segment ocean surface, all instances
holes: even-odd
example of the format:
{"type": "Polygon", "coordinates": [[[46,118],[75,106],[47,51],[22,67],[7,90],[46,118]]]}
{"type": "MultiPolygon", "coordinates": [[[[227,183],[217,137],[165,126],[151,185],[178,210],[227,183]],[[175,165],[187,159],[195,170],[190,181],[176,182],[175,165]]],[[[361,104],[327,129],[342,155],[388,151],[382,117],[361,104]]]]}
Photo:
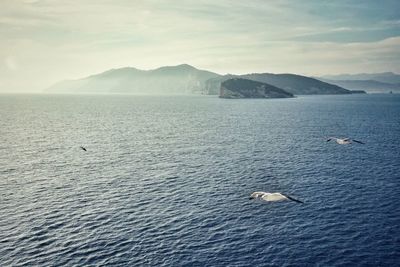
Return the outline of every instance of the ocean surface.
{"type": "Polygon", "coordinates": [[[356,95],[299,97],[292,99],[255,100],[250,99],[230,100],[207,96],[84,96],[50,95],[0,95],[0,266],[400,266],[400,95],[356,95]],[[265,202],[248,199],[253,191],[282,192],[306,202],[265,202]],[[330,136],[355,138],[367,144],[339,145],[325,140],[330,136]]]}

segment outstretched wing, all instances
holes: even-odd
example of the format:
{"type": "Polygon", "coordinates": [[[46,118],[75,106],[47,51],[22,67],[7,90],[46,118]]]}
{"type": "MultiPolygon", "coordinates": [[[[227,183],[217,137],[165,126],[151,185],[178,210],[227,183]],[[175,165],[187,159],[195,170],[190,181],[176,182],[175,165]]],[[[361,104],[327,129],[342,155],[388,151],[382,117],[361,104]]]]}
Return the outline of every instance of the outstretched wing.
{"type": "Polygon", "coordinates": [[[353,139],[352,141],[360,144],[364,144],[366,143],[356,140],[353,139]]]}
{"type": "Polygon", "coordinates": [[[281,194],[290,200],[300,203],[304,204],[305,203],[301,201],[290,196],[283,194],[281,194]]]}
{"type": "Polygon", "coordinates": [[[254,192],[250,195],[249,199],[254,199],[262,196],[267,193],[263,192],[257,191],[259,192],[254,192]]]}
{"type": "Polygon", "coordinates": [[[85,147],[81,146],[80,147],[81,149],[85,151],[87,151],[85,147]]]}

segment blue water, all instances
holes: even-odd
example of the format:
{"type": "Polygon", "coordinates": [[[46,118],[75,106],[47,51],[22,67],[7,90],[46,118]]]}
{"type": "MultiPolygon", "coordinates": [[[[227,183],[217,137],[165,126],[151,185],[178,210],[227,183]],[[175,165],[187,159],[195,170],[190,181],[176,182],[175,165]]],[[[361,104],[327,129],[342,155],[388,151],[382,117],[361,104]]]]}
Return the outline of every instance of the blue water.
{"type": "Polygon", "coordinates": [[[0,95],[0,266],[210,266],[395,266],[400,260],[400,95],[309,96],[292,99],[258,100],[228,100],[211,97],[80,96],[31,95],[0,95]],[[254,191],[283,192],[300,199],[306,203],[252,201],[247,198],[254,191]],[[327,136],[349,137],[363,141],[367,144],[340,145],[325,141],[327,136]],[[87,152],[80,149],[81,144],[87,148],[87,152]]]}

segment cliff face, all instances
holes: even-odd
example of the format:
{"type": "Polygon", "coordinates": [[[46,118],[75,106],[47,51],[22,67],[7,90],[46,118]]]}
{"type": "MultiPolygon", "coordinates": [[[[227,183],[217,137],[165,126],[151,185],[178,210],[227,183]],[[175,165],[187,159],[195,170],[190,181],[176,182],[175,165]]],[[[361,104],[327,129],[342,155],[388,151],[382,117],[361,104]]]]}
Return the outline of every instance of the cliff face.
{"type": "Polygon", "coordinates": [[[293,94],[289,93],[284,90],[268,84],[240,78],[232,78],[234,79],[229,79],[221,83],[219,97],[222,98],[257,98],[284,98],[293,97],[293,94]]]}

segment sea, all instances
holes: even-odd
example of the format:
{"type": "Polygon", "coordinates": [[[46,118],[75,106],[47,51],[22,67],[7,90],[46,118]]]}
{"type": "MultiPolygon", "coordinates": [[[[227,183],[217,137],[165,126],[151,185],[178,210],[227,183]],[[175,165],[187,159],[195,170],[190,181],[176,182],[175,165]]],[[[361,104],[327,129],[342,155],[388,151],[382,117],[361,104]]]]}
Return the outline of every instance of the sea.
{"type": "Polygon", "coordinates": [[[367,94],[319,96],[301,96],[290,99],[223,99],[213,96],[176,96],[1,94],[0,99],[0,266],[400,266],[400,94],[367,94]],[[304,204],[291,201],[271,202],[248,199],[253,191],[280,192],[301,200],[304,204]],[[330,137],[348,137],[364,142],[344,145],[326,141],[330,137]]]}

